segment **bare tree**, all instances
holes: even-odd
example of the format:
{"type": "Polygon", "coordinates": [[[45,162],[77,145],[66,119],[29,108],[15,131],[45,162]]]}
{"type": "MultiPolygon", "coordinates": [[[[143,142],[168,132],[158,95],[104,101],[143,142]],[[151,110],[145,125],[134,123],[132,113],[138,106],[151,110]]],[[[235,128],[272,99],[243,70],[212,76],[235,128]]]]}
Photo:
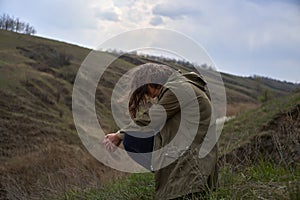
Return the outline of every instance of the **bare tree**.
{"type": "Polygon", "coordinates": [[[30,34],[28,35],[35,34],[36,32],[36,31],[33,26],[32,26],[28,23],[23,22],[18,19],[20,18],[14,18],[14,17],[7,14],[2,14],[2,16],[0,16],[0,29],[4,30],[17,32],[19,33],[30,34]]]}

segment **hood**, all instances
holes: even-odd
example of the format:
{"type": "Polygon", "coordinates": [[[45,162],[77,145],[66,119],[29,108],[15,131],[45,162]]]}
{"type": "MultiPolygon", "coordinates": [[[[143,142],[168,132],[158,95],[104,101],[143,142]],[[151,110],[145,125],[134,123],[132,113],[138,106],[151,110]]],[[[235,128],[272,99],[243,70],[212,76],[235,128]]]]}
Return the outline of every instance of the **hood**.
{"type": "Polygon", "coordinates": [[[203,91],[206,91],[205,87],[207,84],[203,76],[198,74],[194,72],[190,72],[182,74],[186,79],[187,79],[189,80],[187,81],[198,87],[203,91]]]}

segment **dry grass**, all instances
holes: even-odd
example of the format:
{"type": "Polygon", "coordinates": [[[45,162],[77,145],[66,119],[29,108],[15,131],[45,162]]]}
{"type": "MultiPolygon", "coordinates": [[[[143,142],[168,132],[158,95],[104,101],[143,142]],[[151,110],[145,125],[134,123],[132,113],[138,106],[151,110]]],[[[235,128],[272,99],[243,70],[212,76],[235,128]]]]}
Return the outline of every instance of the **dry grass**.
{"type": "Polygon", "coordinates": [[[235,116],[240,115],[240,114],[250,110],[252,110],[259,107],[260,106],[256,103],[254,103],[248,102],[250,103],[237,102],[239,103],[235,103],[229,104],[227,106],[227,111],[226,115],[229,116],[235,116]]]}
{"type": "Polygon", "coordinates": [[[260,132],[253,135],[250,139],[240,146],[229,152],[223,155],[224,160],[228,161],[231,163],[243,163],[256,162],[262,158],[267,161],[277,163],[281,165],[289,166],[293,163],[300,163],[300,134],[299,136],[300,128],[300,104],[298,104],[288,112],[280,113],[276,114],[271,121],[270,121],[262,127],[260,127],[260,132]],[[248,161],[244,159],[252,159],[248,161]]]}
{"type": "Polygon", "coordinates": [[[89,153],[75,146],[63,144],[49,144],[39,152],[30,153],[26,155],[15,157],[7,162],[5,164],[1,170],[1,184],[2,197],[5,196],[9,199],[47,199],[62,196],[70,190],[82,190],[95,188],[100,189],[106,182],[125,176],[122,173],[112,170],[100,163],[89,155],[89,153]]]}

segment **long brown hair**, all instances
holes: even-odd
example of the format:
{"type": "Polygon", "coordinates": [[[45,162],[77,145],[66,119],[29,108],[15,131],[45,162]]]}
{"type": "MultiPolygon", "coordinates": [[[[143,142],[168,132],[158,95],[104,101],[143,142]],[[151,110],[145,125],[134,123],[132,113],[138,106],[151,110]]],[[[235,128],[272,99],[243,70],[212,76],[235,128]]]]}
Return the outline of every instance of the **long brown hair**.
{"type": "Polygon", "coordinates": [[[154,88],[161,88],[167,81],[170,76],[173,72],[171,68],[165,65],[153,63],[147,63],[140,66],[139,66],[138,70],[134,72],[133,77],[131,84],[131,89],[129,103],[129,111],[132,118],[136,118],[136,114],[139,110],[140,104],[141,102],[146,103],[148,94],[148,87],[149,85],[154,88]]]}

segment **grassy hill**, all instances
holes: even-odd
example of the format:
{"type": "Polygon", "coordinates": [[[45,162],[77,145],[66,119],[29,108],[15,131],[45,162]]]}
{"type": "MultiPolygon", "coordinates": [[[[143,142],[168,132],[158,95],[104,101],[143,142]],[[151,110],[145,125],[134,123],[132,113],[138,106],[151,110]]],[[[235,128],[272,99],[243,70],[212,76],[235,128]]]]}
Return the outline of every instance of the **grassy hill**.
{"type": "MultiPolygon", "coordinates": [[[[88,188],[101,188],[107,182],[124,176],[124,174],[113,170],[96,161],[84,148],[76,132],[72,116],[72,89],[77,70],[84,59],[91,50],[66,43],[25,35],[0,30],[0,127],[0,199],[6,197],[13,199],[44,198],[65,194],[69,194],[68,191],[82,191],[88,188]]],[[[222,73],[222,77],[225,83],[228,103],[228,115],[239,115],[237,119],[245,119],[230,127],[225,127],[224,140],[221,144],[223,153],[229,153],[247,138],[250,142],[252,137],[258,133],[254,132],[250,134],[250,130],[258,124],[246,124],[247,118],[241,111],[259,107],[261,102],[287,95],[300,86],[293,84],[260,77],[240,77],[222,73]],[[236,133],[239,129],[248,131],[241,132],[237,138],[236,133]],[[227,145],[228,140],[236,141],[227,145]],[[232,140],[233,136],[238,139],[232,140]]],[[[123,55],[110,65],[101,81],[102,85],[97,88],[96,97],[96,109],[102,128],[108,132],[116,131],[117,128],[111,116],[110,105],[111,88],[122,74],[136,65],[151,61],[169,64],[183,70],[189,70],[188,66],[181,65],[170,60],[156,60],[135,55],[123,55]]],[[[262,120],[272,118],[273,114],[269,114],[267,118],[262,116],[262,120]]]]}
{"type": "MultiPolygon", "coordinates": [[[[244,113],[238,117],[226,123],[224,130],[219,143],[220,150],[219,167],[219,185],[218,189],[207,194],[206,199],[290,199],[292,200],[300,198],[300,148],[299,144],[300,140],[300,93],[298,92],[264,104],[258,108],[244,113]]],[[[125,178],[121,181],[109,183],[106,187],[96,190],[92,189],[84,192],[72,191],[65,195],[65,199],[106,199],[110,200],[137,199],[148,199],[150,200],[154,198],[154,178],[152,173],[146,174],[134,174],[125,178]]],[[[202,199],[200,196],[194,199],[202,199]]]]}
{"type": "Polygon", "coordinates": [[[72,82],[81,63],[90,50],[76,46],[55,41],[8,32],[0,30],[0,111],[0,198],[19,199],[45,198],[49,196],[61,195],[72,188],[96,187],[111,179],[117,178],[124,175],[105,166],[92,157],[85,149],[81,143],[74,126],[71,109],[72,105],[72,82]]]}

